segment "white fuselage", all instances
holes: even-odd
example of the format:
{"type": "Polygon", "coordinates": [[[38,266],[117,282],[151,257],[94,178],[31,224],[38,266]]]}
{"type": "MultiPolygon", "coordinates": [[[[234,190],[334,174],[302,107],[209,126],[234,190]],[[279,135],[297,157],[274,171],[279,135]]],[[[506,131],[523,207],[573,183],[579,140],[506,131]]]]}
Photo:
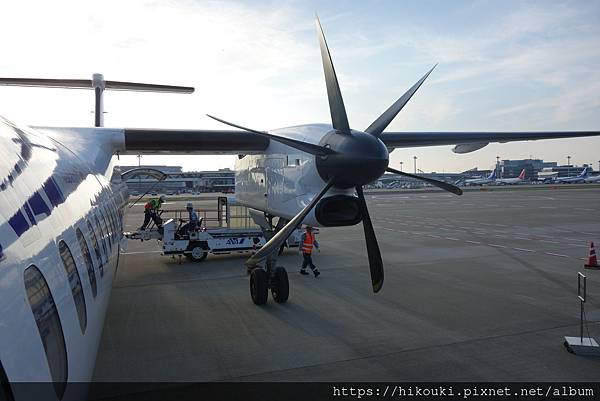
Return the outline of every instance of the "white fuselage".
{"type": "Polygon", "coordinates": [[[522,182],[523,180],[523,179],[516,177],[515,178],[511,178],[499,179],[495,180],[495,183],[500,184],[518,184],[522,182]]]}
{"type": "MultiPolygon", "coordinates": [[[[314,156],[275,141],[271,141],[264,154],[252,155],[246,155],[240,159],[236,160],[235,166],[236,198],[237,202],[251,208],[266,212],[271,215],[290,219],[306,206],[319,191],[325,186],[325,182],[321,177],[317,169],[314,156]]],[[[272,131],[273,133],[310,143],[317,144],[326,133],[332,130],[332,126],[325,124],[309,125],[290,127],[272,131]]],[[[354,197],[354,189],[346,190],[331,188],[324,197],[341,194],[354,197]]],[[[314,210],[305,218],[304,223],[316,226],[320,225],[314,210]]]]}
{"type": "MultiPolygon", "coordinates": [[[[0,309],[0,362],[9,382],[49,382],[48,389],[41,397],[49,399],[80,399],[85,397],[83,386],[53,385],[51,381],[84,382],[91,380],[114,275],[118,264],[124,202],[126,198],[125,185],[111,182],[113,166],[110,132],[106,138],[72,136],[67,130],[62,134],[49,136],[25,127],[18,127],[0,118],[0,309]]],[[[29,387],[15,386],[15,399],[31,399],[33,395],[25,393],[29,387]]]]}
{"type": "Polygon", "coordinates": [[[598,175],[586,177],[585,180],[586,183],[589,183],[600,182],[600,174],[598,174],[598,175]]]}

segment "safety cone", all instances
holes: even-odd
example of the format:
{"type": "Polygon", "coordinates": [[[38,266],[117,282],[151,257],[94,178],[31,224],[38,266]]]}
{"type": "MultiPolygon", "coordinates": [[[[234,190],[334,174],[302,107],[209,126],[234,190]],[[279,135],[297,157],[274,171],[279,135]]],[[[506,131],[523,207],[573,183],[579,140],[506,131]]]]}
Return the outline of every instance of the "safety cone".
{"type": "Polygon", "coordinates": [[[584,268],[589,269],[600,269],[600,265],[598,265],[595,249],[594,244],[595,243],[591,242],[590,251],[588,261],[588,263],[584,265],[584,268]]]}

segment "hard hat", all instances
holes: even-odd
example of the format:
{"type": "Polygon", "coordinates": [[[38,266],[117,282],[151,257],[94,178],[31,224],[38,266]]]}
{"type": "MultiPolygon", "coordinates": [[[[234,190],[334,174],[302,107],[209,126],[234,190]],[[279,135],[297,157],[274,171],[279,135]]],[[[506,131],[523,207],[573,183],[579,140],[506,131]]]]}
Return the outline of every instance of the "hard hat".
{"type": "Polygon", "coordinates": [[[162,194],[159,198],[159,199],[161,202],[165,202],[166,201],[166,197],[163,195],[162,194]]]}
{"type": "Polygon", "coordinates": [[[190,202],[188,202],[186,206],[186,209],[193,209],[193,204],[190,202]]]}

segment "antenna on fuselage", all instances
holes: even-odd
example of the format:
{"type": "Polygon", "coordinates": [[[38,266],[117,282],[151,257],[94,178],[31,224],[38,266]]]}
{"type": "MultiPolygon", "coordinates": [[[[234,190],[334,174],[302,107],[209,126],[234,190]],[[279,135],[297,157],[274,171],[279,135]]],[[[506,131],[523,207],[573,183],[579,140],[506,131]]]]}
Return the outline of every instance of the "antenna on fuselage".
{"type": "Polygon", "coordinates": [[[46,87],[52,88],[75,89],[93,89],[95,93],[94,127],[103,127],[103,116],[104,112],[103,105],[103,94],[104,90],[117,90],[170,93],[194,93],[194,87],[151,84],[120,81],[105,81],[103,74],[94,73],[91,80],[69,79],[53,79],[31,78],[0,78],[0,85],[11,86],[46,87]]]}

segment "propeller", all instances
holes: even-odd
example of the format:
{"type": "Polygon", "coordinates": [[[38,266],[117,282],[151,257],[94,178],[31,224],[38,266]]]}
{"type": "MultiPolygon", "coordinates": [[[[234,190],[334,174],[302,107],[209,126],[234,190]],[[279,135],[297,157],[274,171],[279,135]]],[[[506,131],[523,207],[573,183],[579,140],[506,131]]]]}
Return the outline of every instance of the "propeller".
{"type": "Polygon", "coordinates": [[[326,155],[334,154],[335,152],[329,148],[309,143],[296,140],[289,138],[276,135],[263,131],[256,130],[232,123],[208,114],[207,115],[208,117],[225,124],[231,126],[269,138],[294,148],[313,155],[325,156],[326,155]]]}
{"type": "Polygon", "coordinates": [[[321,55],[326,84],[333,129],[345,134],[350,133],[350,129],[344,104],[333,64],[320,21],[317,15],[316,18],[316,24],[318,35],[321,55]]]}
{"type": "Polygon", "coordinates": [[[442,181],[420,176],[415,175],[407,173],[394,169],[390,167],[387,167],[387,171],[418,180],[426,182],[430,184],[438,187],[446,191],[453,193],[457,195],[462,195],[463,191],[458,187],[454,185],[442,181]]]}
{"type": "Polygon", "coordinates": [[[315,164],[317,172],[325,183],[324,187],[313,197],[311,201],[282,228],[257,252],[247,260],[246,265],[250,267],[255,266],[280,248],[287,239],[332,187],[349,190],[355,188],[360,215],[362,219],[373,290],[376,294],[382,288],[384,277],[382,257],[363,191],[363,186],[379,178],[387,171],[422,180],[458,195],[462,193],[460,189],[444,182],[401,172],[389,167],[389,152],[379,137],[385,129],[420,87],[436,66],[432,68],[363,132],[350,129],[346,111],[334,67],[321,24],[317,15],[316,24],[333,130],[325,134],[320,140],[319,144],[310,143],[264,131],[247,128],[209,115],[209,117],[228,125],[266,137],[315,156],[315,164]]]}
{"type": "Polygon", "coordinates": [[[416,92],[431,73],[437,65],[436,64],[416,83],[403,95],[393,104],[378,118],[364,131],[378,137],[381,135],[384,130],[391,122],[416,92]]]}
{"type": "Polygon", "coordinates": [[[325,194],[333,185],[333,181],[331,178],[320,192],[314,197],[310,203],[306,206],[291,220],[280,230],[263,246],[253,255],[246,261],[246,265],[250,267],[253,266],[267,258],[270,254],[279,249],[279,248],[288,238],[298,225],[300,225],[306,216],[316,205],[325,194]]]}
{"type": "Polygon", "coordinates": [[[363,226],[367,248],[373,291],[376,293],[382,288],[384,278],[383,265],[381,254],[370,217],[364,196],[362,187],[357,185],[356,190],[359,202],[359,208],[362,216],[363,226]]]}

